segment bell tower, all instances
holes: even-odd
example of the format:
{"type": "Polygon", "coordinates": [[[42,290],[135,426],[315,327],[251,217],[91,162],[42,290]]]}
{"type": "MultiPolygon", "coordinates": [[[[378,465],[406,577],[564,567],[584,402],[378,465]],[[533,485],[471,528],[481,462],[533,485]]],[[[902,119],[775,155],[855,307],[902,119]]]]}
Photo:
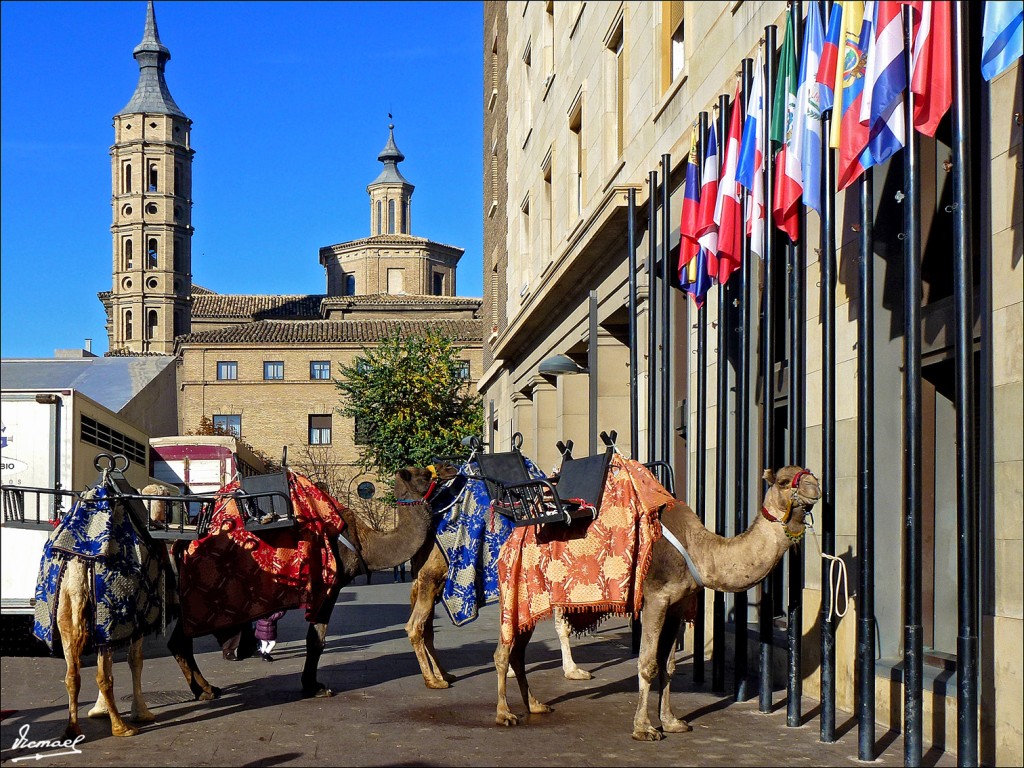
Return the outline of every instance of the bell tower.
{"type": "Polygon", "coordinates": [[[411,199],[414,188],[402,175],[396,165],[406,158],[394,143],[394,124],[389,124],[389,139],[377,159],[385,165],[377,178],[367,186],[371,208],[371,236],[394,234],[411,235],[411,199]]]}
{"type": "Polygon", "coordinates": [[[179,108],[170,94],[163,73],[171,52],[160,42],[152,0],[148,2],[143,39],[132,53],[141,68],[137,86],[128,104],[114,117],[115,143],[111,148],[112,196],[113,281],[109,299],[100,294],[107,311],[109,351],[173,353],[175,337],[190,330],[192,163],[194,152],[190,146],[191,121],[179,108]]]}

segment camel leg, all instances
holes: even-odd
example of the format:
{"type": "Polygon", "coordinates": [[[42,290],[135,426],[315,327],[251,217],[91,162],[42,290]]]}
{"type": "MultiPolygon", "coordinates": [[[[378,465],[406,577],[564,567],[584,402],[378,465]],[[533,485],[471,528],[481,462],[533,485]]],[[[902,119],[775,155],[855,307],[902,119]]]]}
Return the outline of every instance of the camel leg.
{"type": "Polygon", "coordinates": [[[122,718],[117,708],[113,690],[112,659],[112,652],[108,649],[98,652],[97,657],[97,666],[96,681],[107,712],[110,718],[112,735],[118,737],[129,737],[138,734],[138,729],[126,723],[122,718]]]}
{"type": "Polygon", "coordinates": [[[139,637],[131,642],[128,652],[128,662],[131,670],[133,689],[133,701],[129,719],[135,722],[154,722],[155,717],[148,708],[145,701],[142,686],[143,654],[143,638],[139,637]]]}
{"type": "Polygon", "coordinates": [[[494,660],[498,681],[496,720],[496,725],[513,726],[518,724],[518,717],[510,711],[507,700],[507,681],[510,671],[510,656],[511,646],[499,642],[494,655],[494,660]]]}
{"type": "Polygon", "coordinates": [[[642,631],[638,665],[638,682],[639,692],[637,708],[634,718],[632,738],[641,741],[657,741],[664,738],[664,734],[653,727],[648,716],[648,703],[651,683],[659,672],[659,662],[658,658],[659,640],[664,623],[667,609],[663,599],[648,593],[645,597],[645,602],[642,613],[642,631]]]}
{"type": "Polygon", "coordinates": [[[675,650],[680,622],[680,616],[667,615],[664,624],[659,640],[658,648],[659,688],[659,714],[664,732],[679,733],[691,731],[692,727],[685,721],[676,717],[672,711],[670,701],[670,688],[676,665],[675,658],[675,650]]]}
{"type": "Polygon", "coordinates": [[[570,626],[563,612],[556,608],[553,615],[561,650],[562,666],[564,677],[571,680],[592,680],[593,674],[578,667],[572,657],[571,649],[569,641],[570,631],[570,626]]]}
{"type": "Polygon", "coordinates": [[[443,572],[438,579],[434,563],[435,558],[432,552],[430,559],[419,571],[413,583],[410,596],[411,614],[405,628],[427,687],[434,689],[448,688],[452,678],[446,674],[437,659],[433,644],[433,619],[434,605],[444,582],[443,572]]]}
{"type": "Polygon", "coordinates": [[[201,673],[195,658],[193,640],[184,635],[181,617],[176,622],[168,641],[167,646],[177,662],[193,695],[196,700],[213,700],[221,695],[221,689],[210,684],[201,673]]]}
{"type": "Polygon", "coordinates": [[[499,643],[494,655],[496,671],[498,676],[498,704],[495,722],[500,725],[514,725],[518,723],[518,718],[510,712],[507,702],[506,689],[508,676],[507,669],[510,664],[514,671],[524,703],[531,714],[547,713],[553,711],[552,707],[541,702],[535,698],[530,690],[525,669],[525,650],[533,633],[532,628],[515,636],[511,647],[499,643]]]}
{"type": "Polygon", "coordinates": [[[60,633],[67,669],[65,679],[69,704],[69,717],[63,738],[73,738],[82,734],[78,719],[78,701],[81,685],[81,656],[87,642],[87,625],[85,613],[88,602],[88,571],[79,560],[72,560],[67,566],[62,579],[58,597],[57,624],[60,633]]]}
{"type": "Polygon", "coordinates": [[[321,698],[333,696],[333,691],[317,680],[317,671],[319,662],[326,644],[327,622],[310,623],[306,638],[306,654],[301,679],[303,697],[321,698]]]}

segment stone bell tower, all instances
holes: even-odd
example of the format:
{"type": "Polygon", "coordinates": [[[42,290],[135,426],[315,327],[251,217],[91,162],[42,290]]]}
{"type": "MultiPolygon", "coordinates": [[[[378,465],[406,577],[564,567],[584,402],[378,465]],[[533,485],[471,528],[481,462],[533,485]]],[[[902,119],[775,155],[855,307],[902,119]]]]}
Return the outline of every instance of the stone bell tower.
{"type": "Polygon", "coordinates": [[[389,139],[377,158],[384,166],[377,178],[367,186],[371,207],[371,236],[394,234],[411,234],[411,199],[414,188],[402,175],[396,165],[406,158],[394,142],[394,124],[389,124],[389,139]]]}
{"type": "Polygon", "coordinates": [[[160,42],[152,0],[149,0],[143,38],[132,54],[141,68],[137,86],[128,104],[114,117],[115,143],[111,148],[112,194],[113,281],[110,295],[100,294],[106,309],[109,349],[114,351],[172,353],[175,337],[190,330],[192,165],[193,151],[190,146],[191,121],[171,98],[164,76],[165,63],[170,59],[170,51],[160,42]]]}

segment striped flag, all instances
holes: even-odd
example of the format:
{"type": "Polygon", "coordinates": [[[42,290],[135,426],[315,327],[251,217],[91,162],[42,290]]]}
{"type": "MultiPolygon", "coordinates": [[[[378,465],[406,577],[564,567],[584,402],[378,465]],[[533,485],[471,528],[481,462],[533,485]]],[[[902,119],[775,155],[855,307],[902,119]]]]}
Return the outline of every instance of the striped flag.
{"type": "Polygon", "coordinates": [[[764,187],[763,168],[765,123],[764,118],[764,72],[763,53],[759,48],[755,65],[753,80],[747,106],[737,170],[737,181],[751,193],[747,199],[746,224],[746,233],[750,240],[750,251],[759,257],[763,257],[764,209],[764,187]]]}
{"type": "Polygon", "coordinates": [[[867,2],[865,10],[865,28],[869,41],[859,122],[870,127],[868,148],[862,154],[860,162],[864,169],[884,162],[905,145],[905,129],[903,111],[903,93],[906,88],[906,64],[904,49],[901,3],[890,0],[880,2],[867,2]]]}
{"type": "Polygon", "coordinates": [[[726,284],[732,272],[740,267],[742,254],[743,216],[741,190],[736,175],[741,138],[740,84],[737,82],[732,108],[725,150],[722,174],[719,186],[714,218],[718,226],[718,254],[709,253],[708,270],[721,284],[726,284]]]}
{"type": "Polygon", "coordinates": [[[684,184],[684,194],[680,226],[680,253],[678,273],[682,289],[691,295],[697,307],[702,307],[711,282],[707,269],[707,255],[700,246],[696,236],[699,212],[700,192],[698,173],[697,138],[697,130],[695,126],[691,133],[691,143],[684,184]]]}
{"type": "Polygon", "coordinates": [[[914,110],[914,127],[920,132],[933,137],[940,121],[952,104],[952,71],[951,50],[952,36],[950,3],[946,0],[933,0],[927,3],[916,0],[910,4],[914,16],[911,89],[915,95],[914,110]]]}
{"type": "Polygon", "coordinates": [[[824,43],[824,35],[818,2],[810,2],[805,25],[804,44],[801,60],[797,109],[797,138],[793,149],[799,153],[802,177],[804,203],[821,215],[821,158],[822,136],[821,114],[822,104],[821,92],[824,90],[817,79],[824,43]]]}
{"type": "Polygon", "coordinates": [[[837,65],[839,58],[840,39],[842,31],[842,2],[833,2],[827,31],[819,63],[819,67],[816,78],[821,87],[821,98],[820,111],[825,112],[833,108],[837,65]]]}
{"type": "Polygon", "coordinates": [[[837,177],[837,190],[843,190],[864,171],[860,158],[869,141],[869,127],[859,122],[866,64],[865,44],[870,36],[862,34],[864,29],[863,3],[858,0],[844,0],[843,13],[844,44],[841,62],[843,70],[841,79],[836,84],[837,103],[841,103],[841,111],[838,119],[834,116],[832,124],[831,146],[838,146],[837,177]],[[841,102],[839,101],[840,83],[842,94],[841,102]]]}
{"type": "Polygon", "coordinates": [[[799,231],[798,207],[803,187],[800,153],[794,142],[799,141],[797,113],[798,90],[793,12],[787,15],[784,41],[780,58],[771,125],[770,139],[780,147],[775,157],[774,200],[772,214],[775,225],[787,234],[791,241],[796,242],[799,231]]]}
{"type": "Polygon", "coordinates": [[[700,247],[710,254],[716,254],[718,249],[718,228],[714,218],[714,214],[718,193],[718,160],[715,124],[713,120],[709,129],[707,145],[701,178],[701,190],[697,234],[700,247]]]}
{"type": "Polygon", "coordinates": [[[987,80],[991,80],[1006,69],[1018,58],[1024,54],[1024,4],[1016,0],[1009,2],[995,2],[988,0],[985,5],[983,28],[982,63],[982,75],[987,80]]]}

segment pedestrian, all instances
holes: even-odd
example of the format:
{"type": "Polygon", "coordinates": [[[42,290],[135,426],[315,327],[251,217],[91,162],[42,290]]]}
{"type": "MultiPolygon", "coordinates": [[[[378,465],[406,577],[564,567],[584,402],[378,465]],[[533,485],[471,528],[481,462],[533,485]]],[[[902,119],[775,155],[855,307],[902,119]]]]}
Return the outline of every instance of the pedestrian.
{"type": "Polygon", "coordinates": [[[400,566],[395,566],[393,570],[393,578],[394,582],[404,582],[406,575],[406,563],[404,562],[399,565],[400,566]]]}
{"type": "Polygon", "coordinates": [[[277,639],[278,622],[285,615],[285,611],[279,610],[256,620],[255,635],[256,639],[260,641],[260,647],[259,651],[260,655],[265,661],[273,662],[275,658],[270,654],[276,645],[277,639]]]}

